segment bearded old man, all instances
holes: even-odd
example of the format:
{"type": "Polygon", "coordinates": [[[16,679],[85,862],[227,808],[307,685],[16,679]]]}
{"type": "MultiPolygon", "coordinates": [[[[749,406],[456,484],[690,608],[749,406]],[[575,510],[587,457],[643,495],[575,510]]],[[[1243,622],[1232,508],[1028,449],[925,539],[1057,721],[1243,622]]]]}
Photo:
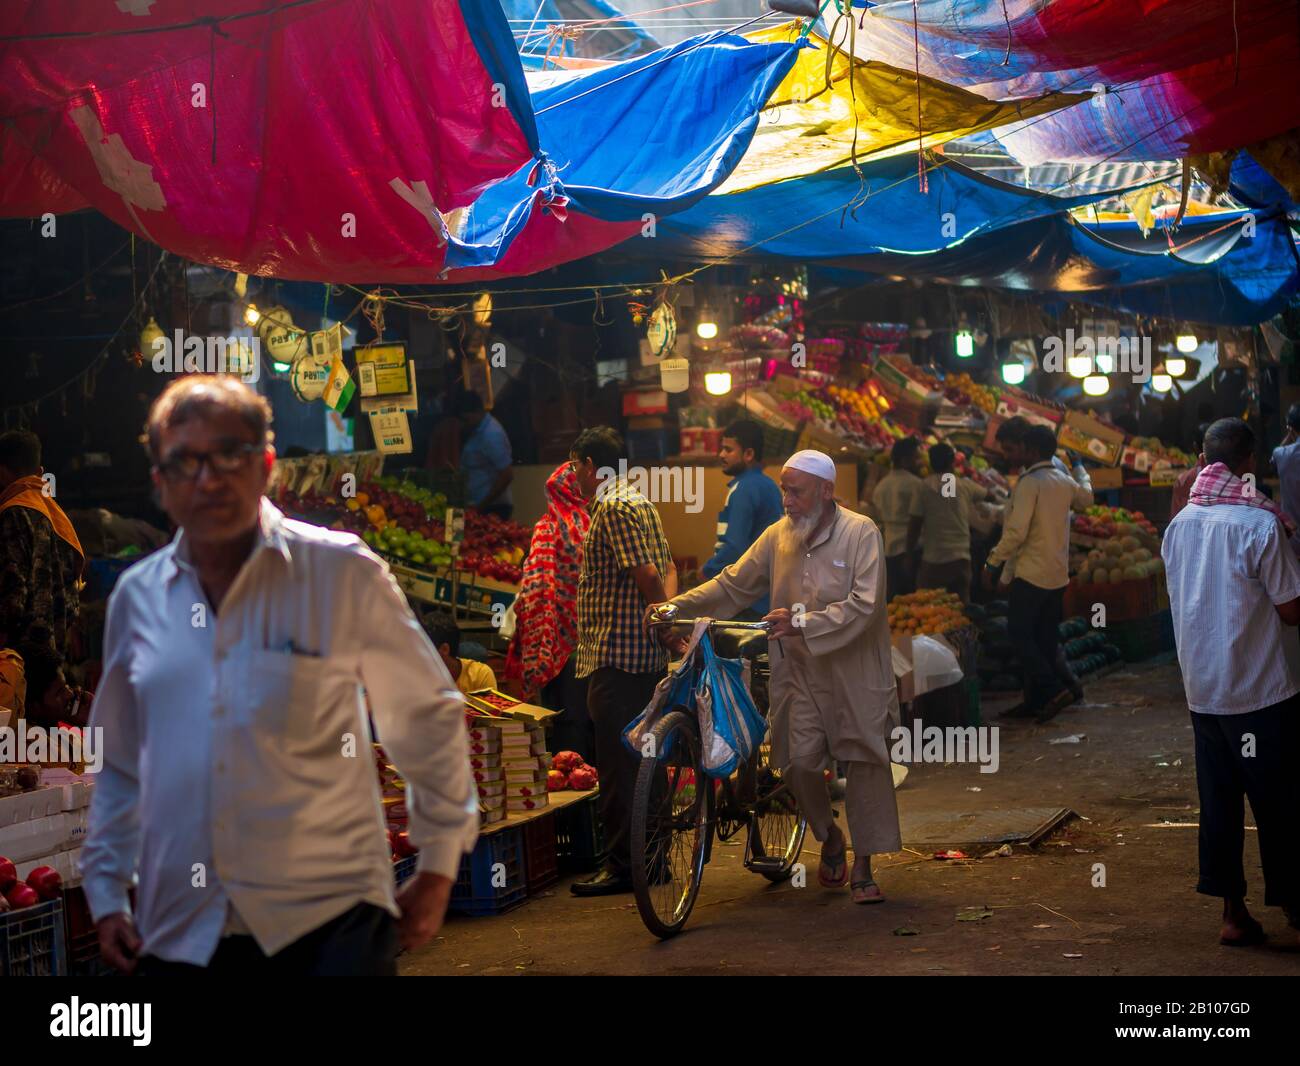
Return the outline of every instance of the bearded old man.
{"type": "Polygon", "coordinates": [[[834,499],[835,464],[822,452],[804,450],[789,458],[779,478],[785,517],[769,526],[739,560],[725,568],[719,575],[671,601],[684,617],[732,618],[756,599],[770,595],[770,714],[774,764],[780,766],[822,848],[818,878],[825,887],[841,887],[849,875],[846,837],[835,824],[824,771],[833,759],[847,765],[846,814],[856,858],[852,868],[851,890],[854,903],[884,902],[884,894],[872,879],[871,854],[900,850],[901,842],[887,738],[900,721],[885,604],[885,564],[881,533],[871,519],[840,507],[834,499]]]}

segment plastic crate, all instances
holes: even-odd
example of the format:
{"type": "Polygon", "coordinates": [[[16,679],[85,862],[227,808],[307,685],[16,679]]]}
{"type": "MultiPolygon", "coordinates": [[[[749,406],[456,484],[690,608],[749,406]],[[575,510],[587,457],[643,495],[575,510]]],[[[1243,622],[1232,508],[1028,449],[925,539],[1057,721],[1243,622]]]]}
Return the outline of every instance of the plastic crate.
{"type": "Polygon", "coordinates": [[[116,972],[103,960],[100,950],[98,935],[83,889],[78,885],[64,890],[63,896],[64,920],[66,934],[67,956],[67,972],[71,977],[92,977],[112,975],[116,972]]]}
{"type": "Polygon", "coordinates": [[[412,855],[402,858],[393,864],[394,878],[396,886],[400,888],[408,880],[415,875],[418,862],[418,855],[412,855]]]}
{"type": "Polygon", "coordinates": [[[513,828],[498,831],[480,838],[473,852],[463,857],[457,881],[452,891],[449,909],[463,914],[485,915],[502,913],[523,902],[527,895],[522,829],[513,828]],[[497,886],[492,882],[502,873],[504,884],[497,886]]]}
{"type": "Polygon", "coordinates": [[[1155,615],[1143,618],[1113,624],[1106,627],[1106,636],[1109,642],[1117,648],[1126,662],[1139,662],[1152,657],[1160,652],[1160,640],[1159,623],[1155,615]]]}
{"type": "Polygon", "coordinates": [[[526,823],[522,828],[527,892],[530,896],[558,882],[559,876],[555,814],[551,814],[526,823]]]}
{"type": "Polygon", "coordinates": [[[7,977],[29,976],[67,976],[66,936],[62,900],[57,899],[19,910],[0,913],[0,976],[7,977]]]}
{"type": "Polygon", "coordinates": [[[563,873],[588,873],[597,870],[605,860],[605,844],[603,826],[599,810],[598,795],[594,795],[589,799],[580,801],[556,812],[556,847],[559,870],[563,873]]]}

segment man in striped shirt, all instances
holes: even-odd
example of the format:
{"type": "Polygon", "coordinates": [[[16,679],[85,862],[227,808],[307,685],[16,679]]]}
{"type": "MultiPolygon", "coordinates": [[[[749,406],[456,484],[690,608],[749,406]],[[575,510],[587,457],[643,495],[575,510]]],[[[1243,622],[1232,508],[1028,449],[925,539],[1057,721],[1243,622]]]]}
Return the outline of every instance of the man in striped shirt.
{"type": "Polygon", "coordinates": [[[1228,947],[1261,944],[1266,933],[1245,907],[1246,881],[1243,863],[1245,797],[1254,816],[1264,881],[1264,905],[1283,907],[1292,928],[1300,929],[1300,784],[1300,649],[1295,628],[1300,621],[1300,566],[1288,545],[1286,529],[1277,512],[1255,489],[1255,435],[1240,419],[1222,419],[1210,425],[1203,439],[1202,469],[1185,507],[1171,521],[1162,544],[1179,661],[1193,728],[1200,808],[1198,892],[1225,900],[1220,942],[1228,947]]]}
{"type": "Polygon", "coordinates": [[[584,541],[578,592],[578,645],[576,653],[576,678],[589,677],[587,710],[594,724],[601,811],[608,852],[605,868],[590,879],[570,886],[575,895],[592,896],[631,891],[630,860],[630,811],[639,761],[622,744],[623,730],[648,704],[668,664],[663,648],[645,632],[642,621],[647,607],[677,595],[677,574],[656,507],[627,480],[625,455],[622,438],[607,426],[584,430],[571,448],[571,461],[583,496],[590,500],[591,523],[584,541]]]}

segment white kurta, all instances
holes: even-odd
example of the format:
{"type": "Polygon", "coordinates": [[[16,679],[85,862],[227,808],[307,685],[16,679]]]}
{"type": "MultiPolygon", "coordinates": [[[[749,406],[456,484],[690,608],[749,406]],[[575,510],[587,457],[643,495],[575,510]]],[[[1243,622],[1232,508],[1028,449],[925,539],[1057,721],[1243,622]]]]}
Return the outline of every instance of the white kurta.
{"type": "Polygon", "coordinates": [[[786,638],[771,647],[769,688],[774,762],[783,767],[823,768],[831,758],[888,767],[888,735],[900,722],[885,603],[885,568],[881,532],[871,519],[837,506],[835,518],[806,546],[785,517],[770,526],[738,561],[724,569],[718,576],[673,600],[684,617],[732,618],[758,597],[770,594],[772,608],[786,608],[803,619],[802,636],[786,638]]]}

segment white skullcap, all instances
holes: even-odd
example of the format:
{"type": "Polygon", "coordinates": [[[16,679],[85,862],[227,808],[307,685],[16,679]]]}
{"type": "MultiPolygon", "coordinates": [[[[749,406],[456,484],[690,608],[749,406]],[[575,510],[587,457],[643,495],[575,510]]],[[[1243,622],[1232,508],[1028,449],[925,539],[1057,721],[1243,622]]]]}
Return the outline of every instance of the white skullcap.
{"type": "Polygon", "coordinates": [[[785,463],[782,469],[793,469],[803,471],[833,483],[836,479],[836,473],[834,464],[831,458],[824,453],[810,449],[805,449],[794,454],[785,463]]]}

